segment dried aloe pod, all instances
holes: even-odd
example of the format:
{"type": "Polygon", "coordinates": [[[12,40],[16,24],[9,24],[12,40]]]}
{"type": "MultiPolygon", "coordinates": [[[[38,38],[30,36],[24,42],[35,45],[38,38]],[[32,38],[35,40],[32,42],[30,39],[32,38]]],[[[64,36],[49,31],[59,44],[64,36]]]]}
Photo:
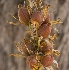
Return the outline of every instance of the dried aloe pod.
{"type": "Polygon", "coordinates": [[[35,21],[39,23],[40,24],[41,24],[43,20],[43,16],[41,12],[40,11],[36,11],[32,14],[31,19],[33,21],[35,21]]]}
{"type": "Polygon", "coordinates": [[[45,67],[51,66],[53,62],[54,58],[52,55],[47,55],[43,57],[41,61],[42,65],[45,67]]]}
{"type": "Polygon", "coordinates": [[[29,25],[30,17],[30,16],[27,9],[25,7],[21,7],[20,9],[19,7],[18,14],[19,20],[22,24],[29,25]]]}
{"type": "Polygon", "coordinates": [[[50,23],[46,24],[43,24],[40,26],[38,31],[38,35],[43,37],[44,39],[48,37],[50,35],[52,27],[51,29],[51,27],[50,23]]]}

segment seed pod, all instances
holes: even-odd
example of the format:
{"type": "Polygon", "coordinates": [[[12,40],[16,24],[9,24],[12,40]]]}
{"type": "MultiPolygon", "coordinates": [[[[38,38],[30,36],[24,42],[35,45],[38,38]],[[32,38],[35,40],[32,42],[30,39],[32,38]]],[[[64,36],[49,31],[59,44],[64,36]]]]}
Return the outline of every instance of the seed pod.
{"type": "Polygon", "coordinates": [[[33,52],[30,52],[34,50],[33,43],[25,40],[22,46],[22,50],[26,56],[27,55],[29,54],[27,53],[31,53],[33,52]]]}
{"type": "Polygon", "coordinates": [[[50,19],[50,14],[47,14],[46,18],[44,22],[45,24],[49,23],[50,19]]]}
{"type": "Polygon", "coordinates": [[[38,34],[39,36],[43,36],[44,39],[48,37],[51,32],[51,26],[48,22],[48,24],[43,24],[39,27],[38,34]]]}
{"type": "Polygon", "coordinates": [[[26,61],[29,66],[29,64],[31,59],[36,57],[33,55],[27,57],[27,61],[26,61]]]}
{"type": "Polygon", "coordinates": [[[53,62],[54,58],[52,55],[47,55],[43,57],[41,61],[42,65],[45,67],[51,66],[53,62]]]}
{"type": "Polygon", "coordinates": [[[38,22],[40,25],[42,23],[43,19],[42,13],[39,11],[37,11],[33,13],[31,17],[32,20],[38,22]]]}
{"type": "Polygon", "coordinates": [[[30,25],[29,24],[30,17],[28,11],[25,7],[21,7],[20,9],[19,7],[18,13],[19,21],[24,24],[26,25],[30,25]]]}
{"type": "Polygon", "coordinates": [[[53,47],[54,46],[50,43],[46,43],[46,42],[42,44],[43,48],[42,46],[42,52],[45,53],[46,52],[50,52],[51,54],[53,47]]]}
{"type": "Polygon", "coordinates": [[[38,63],[38,62],[34,55],[30,55],[32,56],[28,56],[27,59],[27,63],[31,69],[32,69],[39,64],[38,63]]]}

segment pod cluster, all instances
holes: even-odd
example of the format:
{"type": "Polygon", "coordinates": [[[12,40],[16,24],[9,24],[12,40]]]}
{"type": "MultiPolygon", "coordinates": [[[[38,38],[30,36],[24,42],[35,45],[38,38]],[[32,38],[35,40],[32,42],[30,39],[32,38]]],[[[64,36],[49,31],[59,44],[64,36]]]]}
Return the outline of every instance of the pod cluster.
{"type": "Polygon", "coordinates": [[[52,66],[54,61],[54,54],[58,55],[59,53],[59,52],[54,50],[53,47],[53,41],[49,38],[51,38],[50,36],[52,28],[52,25],[50,21],[50,13],[48,11],[49,5],[44,5],[43,7],[42,2],[41,0],[31,1],[28,0],[29,4],[30,5],[26,6],[27,5],[19,7],[18,12],[19,21],[23,24],[29,27],[29,30],[28,30],[26,35],[25,36],[24,40],[20,46],[21,47],[17,47],[19,48],[19,52],[21,52],[23,57],[24,56],[26,57],[26,61],[27,65],[31,68],[30,69],[34,70],[38,70],[42,68],[40,67],[44,68],[52,66]],[[34,5],[31,4],[33,3],[34,5]]]}

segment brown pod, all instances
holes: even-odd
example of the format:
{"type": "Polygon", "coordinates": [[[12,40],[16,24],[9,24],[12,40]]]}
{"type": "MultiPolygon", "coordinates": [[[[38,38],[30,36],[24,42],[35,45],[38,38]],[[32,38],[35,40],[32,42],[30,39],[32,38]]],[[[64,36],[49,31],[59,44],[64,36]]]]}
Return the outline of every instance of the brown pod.
{"type": "Polygon", "coordinates": [[[22,46],[22,50],[26,56],[28,53],[32,53],[33,52],[30,52],[34,50],[33,43],[28,41],[24,41],[23,45],[22,46]]]}
{"type": "Polygon", "coordinates": [[[52,55],[47,55],[43,57],[41,61],[42,65],[45,67],[51,66],[53,62],[54,58],[52,55]]]}
{"type": "Polygon", "coordinates": [[[33,55],[31,55],[27,57],[26,63],[29,65],[31,59],[36,57],[33,55]]]}
{"type": "Polygon", "coordinates": [[[44,22],[44,24],[46,24],[50,22],[50,14],[48,13],[44,22]]]}
{"type": "Polygon", "coordinates": [[[51,54],[53,47],[54,46],[50,43],[45,43],[47,42],[43,43],[42,47],[43,45],[42,50],[43,53],[48,52],[50,52],[51,54]]]}
{"type": "Polygon", "coordinates": [[[43,19],[42,13],[39,11],[37,11],[33,13],[31,17],[32,20],[38,22],[40,25],[42,23],[43,19]]]}
{"type": "Polygon", "coordinates": [[[43,36],[44,39],[48,37],[50,35],[51,31],[51,27],[50,23],[46,24],[42,24],[39,28],[38,33],[39,36],[43,36]]]}
{"type": "Polygon", "coordinates": [[[28,56],[27,59],[27,63],[31,69],[33,69],[35,65],[36,67],[38,64],[38,62],[34,55],[30,55],[32,56],[28,56]]]}
{"type": "Polygon", "coordinates": [[[19,21],[24,24],[26,25],[30,25],[29,24],[30,17],[28,11],[25,7],[21,7],[20,9],[19,7],[18,13],[19,21]]]}

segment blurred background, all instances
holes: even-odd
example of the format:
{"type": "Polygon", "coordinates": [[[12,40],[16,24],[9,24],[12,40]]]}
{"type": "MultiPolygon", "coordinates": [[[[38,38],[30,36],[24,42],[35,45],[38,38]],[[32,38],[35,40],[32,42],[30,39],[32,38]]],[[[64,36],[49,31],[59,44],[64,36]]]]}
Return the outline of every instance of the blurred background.
{"type": "MultiPolygon", "coordinates": [[[[12,13],[16,18],[18,18],[18,14],[17,16],[18,10],[18,4],[23,4],[24,0],[0,0],[0,70],[30,70],[27,67],[26,62],[25,64],[26,59],[21,57],[20,58],[12,56],[9,55],[13,53],[18,53],[18,52],[16,48],[14,43],[13,43],[14,41],[21,42],[23,41],[24,35],[25,37],[27,27],[26,26],[21,24],[17,26],[8,24],[7,21],[10,21],[17,22],[17,20],[15,20],[12,16],[8,14],[8,12],[12,13]]],[[[58,69],[56,68],[55,70],[68,70],[69,68],[69,1],[67,0],[43,0],[44,2],[44,4],[49,4],[51,5],[50,10],[50,12],[54,12],[55,13],[51,14],[51,19],[56,20],[58,18],[62,18],[60,19],[64,22],[61,24],[56,25],[56,26],[59,31],[59,33],[56,32],[58,36],[58,39],[54,42],[56,43],[54,47],[54,48],[59,50],[60,52],[60,56],[55,58],[58,62],[59,63],[59,67],[58,69]]]]}

